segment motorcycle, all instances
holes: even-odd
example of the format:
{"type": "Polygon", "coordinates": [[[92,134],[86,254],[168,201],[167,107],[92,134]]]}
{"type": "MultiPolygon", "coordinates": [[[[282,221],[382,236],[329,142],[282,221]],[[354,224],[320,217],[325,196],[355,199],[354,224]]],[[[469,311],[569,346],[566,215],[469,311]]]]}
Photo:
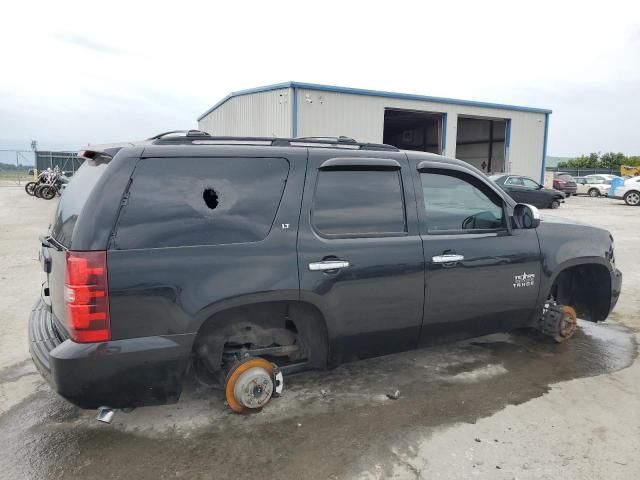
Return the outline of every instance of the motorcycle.
{"type": "Polygon", "coordinates": [[[31,196],[35,196],[36,189],[47,182],[49,178],[54,172],[49,168],[49,169],[42,171],[38,176],[37,180],[29,182],[25,185],[25,190],[27,194],[31,196]]]}
{"type": "Polygon", "coordinates": [[[53,171],[49,169],[41,174],[38,179],[38,182],[28,182],[34,185],[27,184],[25,187],[26,192],[40,198],[49,200],[60,194],[65,185],[68,181],[67,177],[63,175],[59,168],[55,167],[53,171]]]}

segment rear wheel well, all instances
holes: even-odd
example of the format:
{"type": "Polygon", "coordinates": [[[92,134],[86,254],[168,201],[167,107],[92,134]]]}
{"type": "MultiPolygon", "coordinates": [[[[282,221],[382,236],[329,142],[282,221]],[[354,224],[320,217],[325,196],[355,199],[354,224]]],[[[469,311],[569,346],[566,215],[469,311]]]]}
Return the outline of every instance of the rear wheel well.
{"type": "Polygon", "coordinates": [[[320,311],[312,305],[303,302],[289,301],[274,301],[257,303],[228,309],[214,314],[201,325],[194,343],[194,355],[196,363],[203,364],[210,373],[218,376],[224,370],[223,353],[232,351],[274,347],[300,347],[278,357],[273,361],[280,365],[305,361],[307,368],[325,368],[327,363],[328,345],[326,324],[320,311]]]}
{"type": "Polygon", "coordinates": [[[586,264],[570,267],[560,272],[552,285],[549,296],[562,305],[568,305],[574,308],[579,318],[591,321],[603,321],[608,315],[611,302],[611,278],[609,270],[605,266],[598,264],[586,264]]]}

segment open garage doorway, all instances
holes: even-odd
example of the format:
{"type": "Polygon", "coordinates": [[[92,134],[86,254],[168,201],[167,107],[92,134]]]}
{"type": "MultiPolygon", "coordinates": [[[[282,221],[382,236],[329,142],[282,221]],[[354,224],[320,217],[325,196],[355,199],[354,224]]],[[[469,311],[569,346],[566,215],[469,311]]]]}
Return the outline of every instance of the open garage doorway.
{"type": "Polygon", "coordinates": [[[507,120],[500,119],[459,116],[457,124],[456,153],[456,158],[466,161],[486,173],[498,173],[506,171],[506,150],[507,120]]]}
{"type": "Polygon", "coordinates": [[[384,121],[383,142],[397,147],[401,149],[421,151],[440,154],[442,151],[442,127],[443,115],[439,113],[435,113],[419,111],[392,109],[385,109],[384,116],[384,121]]]}

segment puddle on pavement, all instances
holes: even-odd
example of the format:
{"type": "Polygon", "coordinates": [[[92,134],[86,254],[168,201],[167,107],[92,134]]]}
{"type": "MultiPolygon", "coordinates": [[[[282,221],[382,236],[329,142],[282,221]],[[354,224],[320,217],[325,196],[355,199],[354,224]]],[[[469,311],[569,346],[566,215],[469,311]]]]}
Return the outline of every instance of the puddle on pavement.
{"type": "Polygon", "coordinates": [[[577,334],[567,344],[556,344],[531,331],[495,335],[344,365],[330,372],[312,372],[287,378],[284,397],[270,403],[262,413],[242,416],[232,414],[222,405],[222,395],[219,391],[190,385],[177,405],[139,409],[129,414],[118,413],[111,427],[93,421],[94,412],[77,410],[47,390],[35,395],[0,418],[0,426],[5,446],[0,454],[0,471],[16,478],[103,478],[106,472],[115,477],[142,478],[210,477],[213,471],[217,478],[273,477],[284,478],[329,478],[359,459],[364,449],[372,456],[388,453],[386,447],[409,432],[456,422],[474,422],[512,404],[523,403],[548,391],[552,383],[615,371],[630,366],[637,354],[634,332],[614,322],[599,324],[580,322],[577,334]],[[385,394],[400,389],[398,400],[389,399],[385,394]]]}

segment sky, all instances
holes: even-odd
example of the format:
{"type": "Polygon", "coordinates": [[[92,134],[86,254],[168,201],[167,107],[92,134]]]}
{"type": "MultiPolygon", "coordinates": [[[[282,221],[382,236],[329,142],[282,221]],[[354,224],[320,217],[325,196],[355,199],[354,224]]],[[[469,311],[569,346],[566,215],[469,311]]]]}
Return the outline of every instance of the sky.
{"type": "Polygon", "coordinates": [[[594,151],[620,151],[627,154],[640,154],[640,3],[632,1],[453,1],[383,2],[369,1],[277,2],[224,1],[190,2],[135,1],[83,2],[36,2],[24,0],[5,3],[0,30],[0,148],[28,148],[34,138],[41,149],[77,149],[84,145],[146,138],[162,131],[197,127],[197,117],[230,92],[289,80],[547,108],[551,109],[548,155],[571,156],[594,151]]]}

